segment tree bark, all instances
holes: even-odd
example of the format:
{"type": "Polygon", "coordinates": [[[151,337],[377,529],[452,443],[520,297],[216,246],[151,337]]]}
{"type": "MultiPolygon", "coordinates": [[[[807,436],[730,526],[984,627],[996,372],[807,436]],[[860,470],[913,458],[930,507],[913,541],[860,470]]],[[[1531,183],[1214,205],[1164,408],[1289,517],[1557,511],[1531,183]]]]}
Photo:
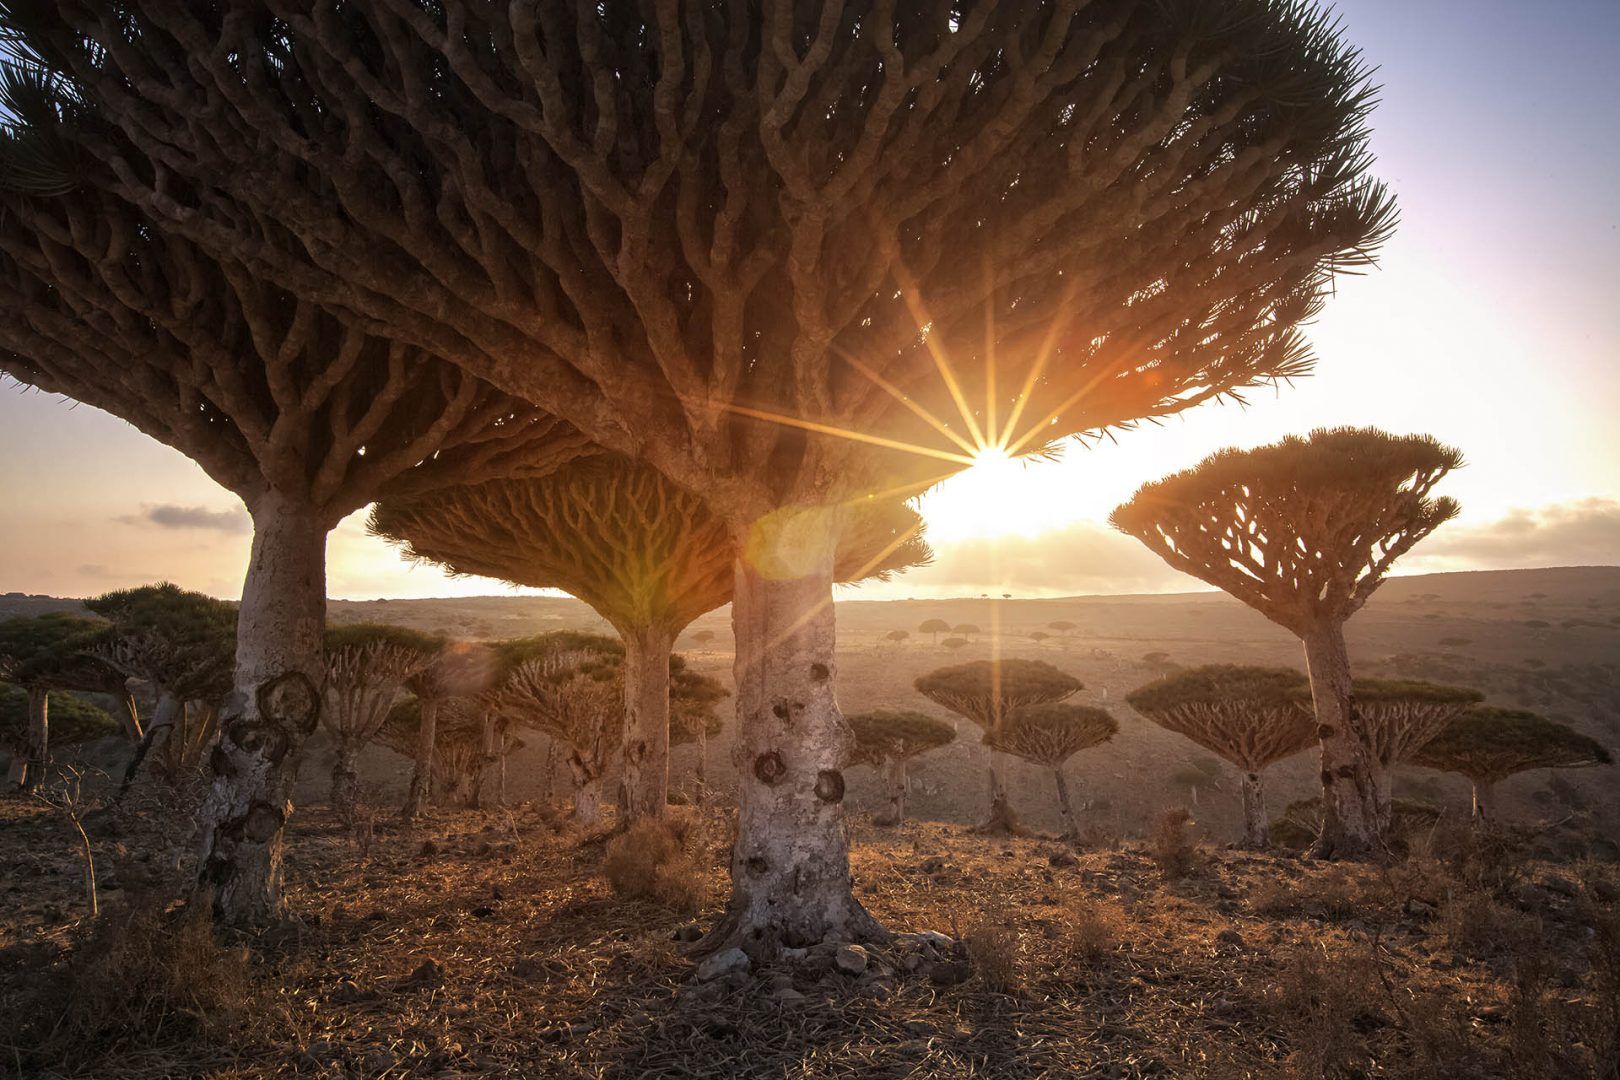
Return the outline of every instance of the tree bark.
{"type": "Polygon", "coordinates": [[[1261,773],[1247,771],[1242,774],[1241,787],[1244,821],[1244,846],[1258,850],[1267,850],[1270,846],[1269,823],[1266,810],[1261,773]]]}
{"type": "Polygon", "coordinates": [[[762,959],[785,947],[806,947],[822,942],[876,941],[888,935],[853,897],[844,816],[845,768],[854,738],[839,709],[835,693],[835,621],[832,603],[833,557],[841,522],[837,511],[815,508],[779,511],[739,530],[733,604],[736,696],[736,739],[733,754],[739,781],[738,832],[732,855],[732,893],[725,916],[693,952],[701,955],[736,946],[762,959]]]}
{"type": "Polygon", "coordinates": [[[1487,829],[1495,826],[1495,814],[1494,783],[1484,780],[1474,780],[1472,784],[1472,822],[1476,828],[1487,829]]]}
{"type": "Polygon", "coordinates": [[[571,755],[569,762],[575,785],[573,804],[573,819],[582,826],[592,827],[602,821],[604,777],[598,774],[594,775],[578,760],[577,755],[571,755]]]}
{"type": "Polygon", "coordinates": [[[344,822],[352,821],[359,799],[358,745],[347,740],[339,742],[333,767],[330,800],[332,807],[344,822]]]}
{"type": "Polygon", "coordinates": [[[112,693],[116,703],[117,716],[128,740],[138,745],[143,740],[143,730],[140,723],[137,703],[135,698],[126,685],[112,693]]]}
{"type": "Polygon", "coordinates": [[[707,735],[706,726],[700,722],[697,733],[697,759],[695,773],[695,779],[694,804],[700,807],[704,805],[708,796],[708,788],[706,774],[707,750],[707,735]]]}
{"type": "Polygon", "coordinates": [[[181,715],[182,707],[177,697],[170,691],[160,689],[152,721],[143,734],[124,773],[115,802],[123,799],[134,782],[144,761],[161,740],[175,737],[174,728],[177,717],[181,715]]]}
{"type": "Polygon", "coordinates": [[[547,742],[544,763],[544,782],[542,792],[542,797],[545,805],[549,807],[553,805],[555,800],[555,773],[557,742],[555,738],[546,735],[547,742]]]}
{"type": "Polygon", "coordinates": [[[211,757],[212,785],[203,809],[199,887],[212,890],[215,918],[234,927],[265,925],[281,916],[283,835],[303,746],[318,722],[325,614],[325,553],[327,526],[319,514],[299,501],[271,493],[256,500],[251,509],[256,530],[238,620],[235,687],[222,713],[220,740],[211,757]]]}
{"type": "Polygon", "coordinates": [[[486,712],[483,718],[481,737],[481,752],[474,787],[474,807],[478,809],[493,809],[502,806],[502,794],[498,781],[498,767],[501,755],[499,751],[500,735],[497,719],[492,712],[486,712]]]}
{"type": "Polygon", "coordinates": [[[873,824],[885,826],[900,825],[905,819],[905,806],[907,791],[907,759],[900,756],[888,757],[884,763],[886,786],[886,805],[873,819],[873,824]]]}
{"type": "Polygon", "coordinates": [[[1054,766],[1052,770],[1059,803],[1060,813],[1063,823],[1063,839],[1077,839],[1079,835],[1078,823],[1074,811],[1066,779],[1061,766],[1054,766]]]}
{"type": "Polygon", "coordinates": [[[1027,831],[1011,806],[1005,779],[1005,763],[999,751],[991,750],[989,769],[990,812],[988,820],[975,828],[975,832],[992,835],[1024,835],[1027,831]]]}
{"type": "Polygon", "coordinates": [[[1372,774],[1371,759],[1355,713],[1350,668],[1341,623],[1330,623],[1310,628],[1303,639],[1321,750],[1320,778],[1323,789],[1323,822],[1321,832],[1308,853],[1313,857],[1327,859],[1367,858],[1381,851],[1382,843],[1378,828],[1377,796],[1372,774]]]}
{"type": "Polygon", "coordinates": [[[24,791],[37,791],[44,781],[46,766],[49,760],[49,690],[31,686],[27,691],[28,727],[24,767],[17,781],[19,788],[24,791]]]}
{"type": "Polygon", "coordinates": [[[669,761],[669,665],[675,635],[663,627],[653,626],[622,634],[626,652],[624,666],[625,715],[622,744],[621,805],[621,825],[642,819],[661,819],[667,813],[669,761]]]}
{"type": "Polygon", "coordinates": [[[401,810],[401,818],[412,821],[420,815],[424,800],[428,797],[431,784],[436,737],[436,730],[440,699],[436,696],[419,699],[419,730],[415,753],[413,771],[405,801],[401,810]]]}

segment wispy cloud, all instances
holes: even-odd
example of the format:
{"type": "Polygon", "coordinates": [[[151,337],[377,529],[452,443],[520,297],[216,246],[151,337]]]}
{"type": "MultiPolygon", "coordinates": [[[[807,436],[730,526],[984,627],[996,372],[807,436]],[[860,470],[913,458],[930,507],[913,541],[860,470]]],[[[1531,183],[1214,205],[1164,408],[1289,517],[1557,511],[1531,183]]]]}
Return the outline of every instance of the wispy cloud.
{"type": "Polygon", "coordinates": [[[118,521],[128,524],[152,525],[162,528],[208,530],[233,534],[244,534],[251,531],[251,521],[244,510],[211,510],[205,507],[168,504],[145,505],[139,514],[122,516],[118,521]]]}
{"type": "Polygon", "coordinates": [[[1527,509],[1514,509],[1496,520],[1477,524],[1460,523],[1444,526],[1413,553],[1413,562],[1456,562],[1458,569],[1585,565],[1610,565],[1620,563],[1620,501],[1604,498],[1588,498],[1527,509]]]}

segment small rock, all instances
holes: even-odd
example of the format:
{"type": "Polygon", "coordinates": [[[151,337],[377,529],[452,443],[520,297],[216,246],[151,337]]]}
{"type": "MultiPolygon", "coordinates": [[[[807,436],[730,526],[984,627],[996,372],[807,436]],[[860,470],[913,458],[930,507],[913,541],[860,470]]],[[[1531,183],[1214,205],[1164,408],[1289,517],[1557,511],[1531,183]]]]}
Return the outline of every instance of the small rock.
{"type": "Polygon", "coordinates": [[[442,982],[445,974],[444,968],[434,959],[428,958],[416,967],[400,984],[400,989],[436,985],[442,982]]]}
{"type": "Polygon", "coordinates": [[[783,989],[791,989],[794,985],[794,980],[792,975],[784,972],[779,972],[770,976],[768,983],[771,988],[775,991],[779,991],[783,989]]]}
{"type": "Polygon", "coordinates": [[[426,840],[421,843],[418,854],[423,857],[430,857],[436,855],[439,851],[438,845],[431,840],[426,840]]]}
{"type": "Polygon", "coordinates": [[[673,941],[684,943],[697,942],[703,935],[703,929],[698,923],[692,923],[681,927],[674,931],[671,937],[673,941]]]}
{"type": "Polygon", "coordinates": [[[1404,906],[1405,913],[1410,917],[1419,918],[1432,918],[1438,910],[1435,904],[1415,898],[1409,898],[1404,906]]]}
{"type": "Polygon", "coordinates": [[[782,948],[779,954],[782,961],[792,964],[801,964],[807,961],[809,953],[808,948],[782,948]]]}
{"type": "Polygon", "coordinates": [[[495,909],[487,905],[482,905],[471,910],[469,914],[475,918],[483,919],[491,917],[495,914],[495,909]]]}
{"type": "Polygon", "coordinates": [[[1228,928],[1219,932],[1216,936],[1215,940],[1219,943],[1230,945],[1237,947],[1243,947],[1245,942],[1241,934],[1236,929],[1228,928]]]}
{"type": "Polygon", "coordinates": [[[696,971],[696,978],[701,982],[708,982],[735,972],[747,972],[751,966],[751,960],[742,949],[734,947],[710,956],[700,963],[696,971]]]}
{"type": "Polygon", "coordinates": [[[862,946],[854,944],[847,944],[839,947],[836,952],[834,958],[836,967],[845,974],[858,975],[866,970],[869,960],[869,955],[862,946]]]}

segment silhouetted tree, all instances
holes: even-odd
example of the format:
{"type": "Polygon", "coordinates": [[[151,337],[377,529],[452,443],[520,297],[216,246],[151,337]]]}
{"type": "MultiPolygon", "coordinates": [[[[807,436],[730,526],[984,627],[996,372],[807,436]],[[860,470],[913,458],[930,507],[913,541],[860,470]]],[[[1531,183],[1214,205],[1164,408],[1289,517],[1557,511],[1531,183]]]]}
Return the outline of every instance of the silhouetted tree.
{"type": "Polygon", "coordinates": [[[1079,836],[1079,829],[1063,768],[1064,763],[1076,752],[1109,741],[1118,730],[1118,723],[1104,709],[1067,702],[1048,702],[1022,706],[1014,710],[999,730],[983,737],[991,748],[1048,768],[1052,771],[1063,824],[1062,837],[1072,839],[1079,836]]]}
{"type": "Polygon", "coordinates": [[[1518,773],[1539,768],[1560,769],[1611,764],[1611,754],[1603,745],[1565,725],[1525,710],[1476,705],[1452,719],[1443,730],[1411,755],[1412,764],[1459,773],[1473,784],[1473,814],[1476,825],[1493,825],[1496,814],[1494,785],[1518,773]]]}
{"type": "Polygon", "coordinates": [[[896,629],[889,632],[885,635],[885,639],[898,645],[907,640],[910,636],[908,631],[896,629]]]}
{"type": "Polygon", "coordinates": [[[937,645],[939,640],[939,634],[951,632],[951,625],[944,620],[935,618],[927,620],[920,624],[918,628],[920,633],[929,633],[932,637],[933,643],[937,645]]]}
{"type": "Polygon", "coordinates": [[[850,765],[867,765],[884,770],[887,806],[873,817],[874,824],[896,825],[905,821],[905,805],[908,788],[907,768],[911,759],[930,750],[945,746],[956,738],[953,725],[922,713],[906,710],[877,710],[847,717],[855,738],[855,746],[850,759],[850,765]]]}
{"type": "Polygon", "coordinates": [[[359,791],[358,757],[361,750],[378,736],[406,683],[430,668],[444,647],[443,638],[397,626],[382,624],[355,624],[329,627],[325,635],[325,674],[322,686],[323,705],[319,719],[333,739],[334,749],[330,802],[344,820],[354,817],[359,791]]]}
{"type": "Polygon", "coordinates": [[[700,803],[705,799],[707,790],[707,742],[723,730],[723,720],[715,706],[729,694],[716,678],[690,670],[683,656],[677,654],[671,657],[671,709],[670,742],[672,747],[688,743],[696,743],[698,757],[695,775],[696,785],[695,800],[700,803]]]}
{"type": "Polygon", "coordinates": [[[1452,499],[1430,497],[1434,485],[1461,462],[1460,453],[1425,436],[1396,437],[1375,429],[1335,428],[1247,451],[1223,450],[1189,470],[1146,485],[1112,514],[1114,526],[1136,537],[1175,568],[1221,588],[1298,636],[1303,642],[1311,683],[1322,755],[1323,831],[1312,853],[1326,858],[1364,856],[1380,845],[1377,802],[1370,751],[1354,709],[1344,624],[1367,601],[1398,557],[1459,511],[1452,499]]]}
{"type": "Polygon", "coordinates": [[[956,625],[952,628],[952,632],[957,635],[965,635],[972,636],[981,633],[980,629],[977,625],[969,623],[964,623],[956,625]]]}
{"type": "Polygon", "coordinates": [[[893,10],[828,2],[657,9],[623,2],[523,9],[456,0],[425,6],[354,0],[338,13],[277,9],[277,17],[207,17],[188,5],[10,2],[27,44],[68,75],[96,118],[95,137],[69,141],[82,173],[162,218],[157,224],[410,341],[425,344],[707,497],[737,539],[739,688],[740,811],[729,916],[704,948],[882,936],[851,896],[839,798],[849,738],[834,697],[833,559],[845,507],[874,491],[928,484],[967,465],[978,444],[1009,449],[1177,411],[1235,389],[1304,372],[1309,359],[1297,326],[1318,311],[1337,271],[1367,263],[1394,221],[1389,198],[1367,176],[1368,70],[1323,12],[1291,0],[1058,6],[1035,1],[893,10]]]}
{"type": "Polygon", "coordinates": [[[622,731],[614,719],[622,709],[622,680],[617,671],[591,668],[581,654],[553,651],[522,661],[488,694],[487,705],[492,715],[510,723],[536,727],[560,742],[568,751],[568,762],[575,782],[574,817],[581,825],[594,826],[602,820],[604,779],[622,731]]]}
{"type": "Polygon", "coordinates": [[[918,678],[914,684],[916,690],[937,704],[974,722],[982,730],[984,743],[992,749],[990,769],[990,816],[981,829],[991,832],[1015,832],[1021,829],[1009,802],[1002,765],[995,755],[1000,735],[1012,712],[1022,707],[1061,702],[1083,688],[1080,681],[1043,661],[1003,659],[992,661],[978,661],[942,668],[918,678]]]}
{"type": "MultiPolygon", "coordinates": [[[[727,528],[696,495],[681,490],[654,470],[622,458],[602,456],[567,466],[544,478],[492,481],[411,498],[382,500],[372,509],[370,531],[403,547],[407,557],[439,564],[457,574],[490,576],[523,586],[560,588],[586,602],[614,628],[624,643],[625,730],[615,741],[623,753],[621,804],[628,819],[663,816],[668,802],[669,664],[675,641],[693,620],[731,600],[737,551],[727,528]]],[[[900,502],[863,506],[851,515],[837,553],[836,577],[841,583],[886,576],[932,559],[916,512],[900,502]]]]}
{"type": "Polygon", "coordinates": [[[1127,702],[1154,723],[1183,735],[1240,769],[1245,845],[1262,850],[1271,844],[1261,773],[1272,764],[1303,751],[1317,742],[1316,725],[1309,707],[1307,677],[1291,669],[1214,665],[1195,668],[1162,678],[1127,694],[1127,702]]]}
{"type": "Polygon", "coordinates": [[[0,622],[0,663],[5,679],[26,691],[28,720],[25,735],[12,741],[7,783],[20,790],[33,791],[39,787],[50,758],[49,696],[63,671],[82,666],[81,652],[100,636],[105,624],[66,612],[53,612],[42,615],[17,617],[0,622]]]}

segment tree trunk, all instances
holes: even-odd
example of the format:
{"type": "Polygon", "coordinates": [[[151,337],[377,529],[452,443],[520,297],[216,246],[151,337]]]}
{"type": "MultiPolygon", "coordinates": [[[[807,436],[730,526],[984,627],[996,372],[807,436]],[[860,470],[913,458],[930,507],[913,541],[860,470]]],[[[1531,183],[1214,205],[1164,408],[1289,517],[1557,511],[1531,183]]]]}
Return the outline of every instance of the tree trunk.
{"type": "MultiPolygon", "coordinates": [[[[163,740],[175,738],[174,728],[177,718],[181,715],[182,705],[171,691],[159,690],[156,708],[151,723],[144,732],[124,773],[115,802],[123,799],[136,778],[142,765],[152,750],[163,740]]],[[[165,782],[171,782],[172,778],[165,776],[165,782]]]]}
{"type": "Polygon", "coordinates": [[[993,835],[1024,835],[1027,831],[1010,804],[1005,777],[1005,761],[998,751],[991,750],[989,769],[990,811],[988,820],[976,828],[975,832],[993,835]]]}
{"type": "Polygon", "coordinates": [[[706,776],[707,748],[707,736],[706,725],[700,722],[698,726],[697,736],[697,749],[698,753],[695,774],[695,782],[694,803],[698,806],[704,806],[708,796],[708,788],[706,776]]]}
{"type": "Polygon", "coordinates": [[[583,766],[576,754],[571,754],[569,762],[575,785],[573,804],[573,818],[580,826],[591,827],[598,825],[602,818],[604,777],[599,774],[593,774],[583,766]]]}
{"type": "Polygon", "coordinates": [[[493,712],[486,712],[483,718],[481,736],[481,751],[474,786],[474,807],[478,809],[494,809],[502,806],[502,797],[498,784],[497,767],[500,761],[500,734],[497,719],[493,712]]]}
{"type": "Polygon", "coordinates": [[[1247,771],[1242,774],[1241,787],[1244,821],[1244,846],[1258,850],[1264,850],[1270,848],[1269,821],[1267,816],[1261,776],[1258,771],[1247,771]]]}
{"type": "Polygon", "coordinates": [[[805,947],[822,942],[882,941],[887,934],[853,897],[844,816],[845,768],[854,738],[839,709],[835,693],[835,621],[832,603],[833,557],[841,523],[837,511],[817,508],[779,511],[739,530],[733,608],[735,642],[736,734],[733,755],[739,782],[738,832],[732,855],[732,893],[725,916],[693,952],[706,954],[737,945],[762,959],[785,947],[805,947]]]}
{"type": "Polygon", "coordinates": [[[124,730],[126,737],[133,743],[138,745],[143,740],[143,730],[139,720],[138,706],[135,697],[125,685],[115,690],[112,695],[115,699],[117,718],[124,730]]]}
{"type": "Polygon", "coordinates": [[[1495,826],[1495,818],[1494,783],[1484,780],[1474,780],[1472,784],[1473,799],[1472,808],[1472,822],[1477,829],[1488,829],[1495,826]]]}
{"type": "Polygon", "coordinates": [[[1054,766],[1052,770],[1063,824],[1062,838],[1071,840],[1079,838],[1079,830],[1066,779],[1061,766],[1054,766]]]}
{"type": "Polygon", "coordinates": [[[330,798],[330,804],[344,822],[352,822],[359,798],[358,743],[345,739],[340,739],[333,767],[330,798]]]}
{"type": "Polygon", "coordinates": [[[283,833],[304,744],[318,722],[325,614],[325,552],[327,525],[310,507],[272,493],[251,508],[256,529],[238,619],[235,688],[222,712],[220,740],[211,757],[212,785],[203,809],[199,886],[212,890],[215,918],[235,926],[267,925],[281,915],[283,833]]]}
{"type": "Polygon", "coordinates": [[[873,824],[885,826],[900,825],[905,819],[905,804],[907,792],[907,761],[905,757],[896,756],[887,758],[884,764],[886,787],[886,805],[873,819],[873,824]]]}
{"type": "Polygon", "coordinates": [[[626,652],[624,666],[625,715],[622,742],[621,825],[645,818],[660,819],[667,813],[669,760],[669,667],[675,633],[656,626],[622,634],[626,652]]]}
{"type": "Polygon", "coordinates": [[[547,742],[544,763],[542,798],[548,808],[554,804],[555,796],[555,781],[557,742],[555,738],[547,736],[547,742]]]}
{"type": "Polygon", "coordinates": [[[37,791],[44,781],[46,768],[49,758],[49,690],[31,686],[27,691],[28,727],[24,768],[18,780],[18,787],[24,791],[37,791]]]}
{"type": "Polygon", "coordinates": [[[1341,624],[1331,623],[1311,628],[1303,638],[1321,749],[1320,777],[1323,788],[1323,828],[1308,854],[1323,859],[1366,858],[1381,851],[1376,793],[1369,755],[1356,718],[1349,662],[1341,624]]]}
{"type": "Polygon", "coordinates": [[[424,800],[428,797],[431,784],[436,737],[436,730],[440,699],[434,696],[419,699],[419,730],[415,753],[413,771],[405,801],[401,811],[401,817],[406,820],[413,820],[420,815],[424,800]]]}

